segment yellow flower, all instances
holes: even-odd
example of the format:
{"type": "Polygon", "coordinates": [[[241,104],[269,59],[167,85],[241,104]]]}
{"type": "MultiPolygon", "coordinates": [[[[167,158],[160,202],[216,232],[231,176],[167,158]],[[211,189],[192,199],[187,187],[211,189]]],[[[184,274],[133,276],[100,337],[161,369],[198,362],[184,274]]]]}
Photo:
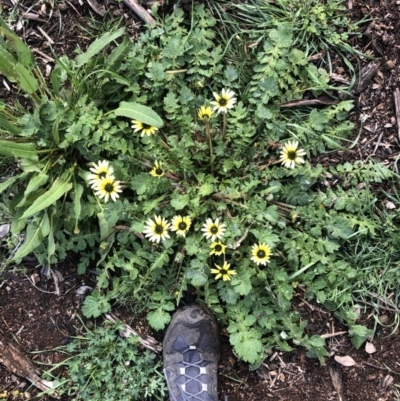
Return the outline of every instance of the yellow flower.
{"type": "Polygon", "coordinates": [[[171,222],[171,230],[176,231],[176,234],[185,237],[186,233],[189,229],[191,224],[191,220],[188,216],[184,216],[176,215],[178,216],[174,216],[171,222]]]}
{"type": "Polygon", "coordinates": [[[158,129],[157,127],[149,125],[149,124],[142,123],[141,121],[137,120],[132,120],[132,124],[134,124],[130,127],[134,129],[134,132],[141,132],[141,136],[147,135],[149,136],[155,133],[158,129]]]}
{"type": "Polygon", "coordinates": [[[145,237],[149,237],[149,241],[155,242],[159,243],[160,241],[170,237],[168,233],[168,229],[170,228],[170,224],[166,220],[160,216],[154,216],[154,222],[151,218],[147,220],[145,229],[143,232],[145,235],[145,237]]]}
{"type": "Polygon", "coordinates": [[[213,96],[217,100],[209,102],[214,106],[213,110],[215,110],[219,113],[226,113],[228,109],[229,109],[233,108],[235,103],[236,103],[235,93],[232,91],[228,89],[222,89],[222,91],[221,95],[217,94],[218,93],[213,92],[213,96]]]}
{"type": "Polygon", "coordinates": [[[225,230],[225,224],[219,223],[219,218],[217,218],[214,223],[210,218],[208,218],[202,228],[203,234],[208,240],[210,237],[213,242],[217,239],[221,239],[224,234],[225,230]]]}
{"type": "Polygon", "coordinates": [[[230,281],[232,275],[236,275],[237,274],[235,270],[230,270],[230,266],[231,265],[226,262],[225,261],[222,267],[216,264],[215,265],[216,269],[210,269],[210,270],[212,274],[216,274],[215,279],[217,280],[222,277],[223,281],[230,281]]]}
{"type": "Polygon", "coordinates": [[[215,242],[213,242],[210,246],[210,247],[212,250],[210,253],[210,255],[214,255],[213,254],[218,256],[224,253],[225,253],[226,246],[224,245],[219,241],[215,242]]]}
{"type": "Polygon", "coordinates": [[[154,167],[150,172],[150,173],[152,176],[160,178],[161,177],[164,175],[164,171],[162,167],[161,162],[159,162],[155,161],[154,166],[154,167]]]}
{"type": "Polygon", "coordinates": [[[205,121],[209,121],[213,113],[213,112],[210,106],[201,106],[199,110],[198,111],[198,116],[199,120],[205,121]]]}
{"type": "Polygon", "coordinates": [[[260,244],[257,244],[253,245],[252,250],[252,255],[251,260],[257,264],[266,265],[270,260],[270,256],[272,255],[271,248],[267,245],[264,243],[260,244]]]}
{"type": "Polygon", "coordinates": [[[91,172],[88,176],[89,183],[93,189],[97,189],[98,182],[105,178],[109,178],[114,179],[113,173],[114,173],[113,167],[109,166],[109,162],[105,160],[101,161],[99,161],[98,164],[94,163],[92,163],[93,168],[92,166],[90,169],[91,172]]]}
{"type": "Polygon", "coordinates": [[[304,163],[304,159],[300,156],[304,156],[306,153],[304,149],[298,149],[298,145],[299,145],[298,141],[288,141],[283,147],[281,151],[281,156],[279,160],[285,167],[294,169],[295,164],[300,164],[304,163]]]}
{"type": "Polygon", "coordinates": [[[114,202],[119,196],[118,192],[122,192],[122,189],[119,181],[115,181],[114,177],[107,177],[103,179],[98,181],[97,180],[97,184],[95,188],[95,193],[98,197],[102,199],[103,197],[105,202],[109,202],[108,201],[110,197],[114,202]]]}

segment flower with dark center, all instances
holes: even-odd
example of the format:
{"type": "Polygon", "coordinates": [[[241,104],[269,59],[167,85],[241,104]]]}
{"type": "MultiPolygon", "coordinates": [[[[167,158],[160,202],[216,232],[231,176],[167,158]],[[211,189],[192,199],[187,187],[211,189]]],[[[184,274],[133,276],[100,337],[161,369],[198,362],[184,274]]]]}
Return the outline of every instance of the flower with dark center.
{"type": "Polygon", "coordinates": [[[304,149],[298,149],[298,145],[299,145],[298,141],[288,141],[283,147],[281,151],[281,156],[279,160],[285,167],[290,168],[294,168],[296,164],[301,164],[305,163],[304,159],[302,158],[306,153],[304,149]]]}
{"type": "Polygon", "coordinates": [[[251,253],[252,253],[252,255],[251,260],[257,264],[265,265],[270,261],[270,257],[272,254],[271,248],[267,245],[264,243],[260,243],[262,244],[257,244],[253,245],[251,253]]]}
{"type": "Polygon", "coordinates": [[[213,254],[218,256],[224,253],[225,253],[226,246],[219,241],[215,242],[212,242],[212,245],[211,243],[210,247],[212,250],[210,253],[210,255],[214,255],[213,254]]]}
{"type": "Polygon", "coordinates": [[[213,113],[211,107],[207,106],[201,106],[199,110],[198,111],[198,116],[199,120],[205,121],[209,121],[210,120],[213,113]]]}
{"type": "Polygon", "coordinates": [[[184,216],[176,215],[178,216],[174,216],[171,222],[171,230],[176,231],[177,235],[185,237],[185,236],[191,225],[191,220],[188,216],[184,216]]]}
{"type": "Polygon", "coordinates": [[[131,128],[135,129],[134,130],[134,132],[140,132],[142,137],[145,135],[149,136],[154,134],[158,129],[157,127],[144,123],[138,120],[132,120],[132,124],[131,128]]]}
{"type": "Polygon", "coordinates": [[[203,234],[207,239],[211,238],[212,241],[216,241],[217,239],[221,239],[224,234],[225,230],[225,224],[219,222],[219,218],[217,218],[214,223],[210,218],[208,218],[202,228],[203,234]]]}
{"type": "Polygon", "coordinates": [[[222,91],[221,95],[220,95],[213,91],[213,95],[215,99],[216,100],[209,102],[214,106],[213,110],[217,111],[219,113],[226,113],[228,110],[233,108],[235,103],[236,103],[235,93],[232,91],[228,89],[222,89],[222,91]]]}
{"type": "Polygon", "coordinates": [[[230,268],[230,264],[226,262],[221,266],[215,264],[216,269],[210,269],[211,273],[216,275],[215,278],[217,281],[220,277],[221,278],[225,281],[230,281],[232,275],[236,275],[237,274],[235,270],[231,270],[230,268]]]}
{"type": "Polygon", "coordinates": [[[113,173],[114,173],[113,167],[109,166],[109,162],[105,160],[101,161],[100,160],[97,164],[95,163],[91,163],[92,167],[90,169],[91,173],[88,176],[89,184],[91,185],[92,189],[97,189],[98,184],[102,179],[109,178],[114,179],[113,173]]]}
{"type": "Polygon", "coordinates": [[[109,202],[108,201],[110,197],[114,202],[119,196],[118,192],[122,192],[122,189],[119,181],[115,181],[114,177],[108,177],[101,180],[97,181],[97,185],[95,189],[95,193],[101,200],[103,197],[105,202],[109,202]]]}
{"type": "Polygon", "coordinates": [[[171,225],[165,219],[160,216],[154,216],[154,220],[150,219],[147,220],[145,229],[143,232],[146,238],[147,236],[150,241],[159,243],[162,240],[164,240],[169,237],[168,231],[171,225]]]}
{"type": "Polygon", "coordinates": [[[162,167],[161,162],[159,162],[155,161],[153,169],[150,172],[151,175],[157,177],[157,178],[161,178],[164,174],[164,171],[162,167]]]}

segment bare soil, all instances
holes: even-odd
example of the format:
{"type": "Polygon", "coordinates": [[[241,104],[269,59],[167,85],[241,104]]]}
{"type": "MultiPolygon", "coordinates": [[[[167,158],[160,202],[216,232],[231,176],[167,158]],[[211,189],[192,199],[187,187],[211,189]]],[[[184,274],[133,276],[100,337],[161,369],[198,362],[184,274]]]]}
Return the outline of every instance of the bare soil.
{"type": "MultiPolygon", "coordinates": [[[[329,313],[304,301],[300,292],[296,298],[296,308],[309,323],[309,334],[332,335],[325,341],[331,356],[322,367],[317,360],[306,357],[303,348],[290,353],[271,352],[258,371],[251,371],[233,355],[225,332],[221,329],[222,357],[219,368],[219,389],[221,400],[226,394],[229,401],[283,400],[288,401],[387,401],[400,399],[400,332],[393,327],[394,316],[382,310],[379,317],[380,323],[371,342],[377,351],[368,354],[363,346],[359,351],[353,347],[345,333],[346,329],[329,313]],[[357,365],[347,367],[336,363],[333,355],[351,356],[357,365]]],[[[396,114],[394,96],[400,85],[400,4],[394,0],[349,0],[347,4],[352,18],[357,21],[366,16],[372,19],[364,25],[362,38],[354,39],[353,46],[375,58],[362,60],[362,67],[375,63],[377,70],[366,87],[356,96],[357,106],[350,116],[355,123],[354,138],[361,132],[358,144],[350,150],[330,154],[329,158],[321,157],[319,161],[327,165],[346,160],[365,160],[373,158],[396,170],[399,154],[400,126],[396,114]]],[[[81,330],[83,322],[90,326],[94,323],[83,320],[80,311],[82,297],[75,292],[83,284],[94,285],[95,279],[93,275],[78,276],[75,268],[76,260],[72,257],[55,268],[61,274],[58,284],[58,291],[52,278],[47,278],[35,264],[25,265],[25,274],[10,270],[0,278],[0,333],[11,339],[42,369],[60,361],[64,356],[54,349],[64,344],[81,330]]],[[[18,14],[14,28],[36,52],[43,69],[53,66],[48,40],[39,29],[39,26],[54,42],[53,49],[58,56],[66,54],[72,58],[77,48],[85,49],[93,39],[76,25],[87,27],[91,19],[108,18],[98,16],[88,4],[68,0],[52,11],[50,3],[40,1],[33,4],[28,1],[23,4],[41,16],[42,22],[21,18],[22,12],[18,14]]],[[[37,396],[38,392],[27,380],[8,370],[0,363],[0,399],[15,400],[52,400],[49,396],[37,396]]],[[[105,7],[110,14],[122,16],[128,28],[128,34],[134,38],[142,25],[139,20],[119,3],[112,3],[105,7]]],[[[129,310],[114,311],[127,323],[134,327],[140,325],[130,317],[129,310]]],[[[13,88],[1,87],[0,96],[10,102],[16,97],[13,88]]],[[[376,324],[374,317],[366,311],[360,318],[361,323],[373,328],[376,324]]],[[[7,6],[8,0],[0,0],[3,6],[3,16],[13,10],[7,6]]],[[[345,71],[338,65],[335,73],[347,79],[345,71]]],[[[158,339],[162,340],[162,333],[153,333],[158,339]]]]}

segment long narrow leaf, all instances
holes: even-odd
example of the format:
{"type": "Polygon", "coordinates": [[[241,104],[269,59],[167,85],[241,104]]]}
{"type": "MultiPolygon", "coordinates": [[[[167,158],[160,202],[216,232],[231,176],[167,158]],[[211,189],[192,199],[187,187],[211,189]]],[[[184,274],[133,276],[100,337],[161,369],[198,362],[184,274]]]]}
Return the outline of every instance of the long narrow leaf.
{"type": "Polygon", "coordinates": [[[90,59],[96,55],[102,50],[110,43],[116,39],[124,34],[126,28],[121,28],[113,33],[107,32],[93,42],[88,48],[86,52],[80,55],[76,59],[76,66],[80,67],[86,64],[90,59]]]}
{"type": "Polygon", "coordinates": [[[146,124],[160,128],[163,124],[162,119],[150,108],[146,106],[137,103],[131,102],[121,102],[119,108],[113,111],[118,116],[122,116],[141,121],[142,123],[146,124]]]}
{"type": "Polygon", "coordinates": [[[109,57],[106,59],[105,64],[106,69],[107,69],[114,72],[118,70],[124,57],[129,51],[132,47],[132,43],[128,37],[124,37],[124,38],[121,44],[113,50],[109,57]]]}
{"type": "Polygon", "coordinates": [[[29,70],[21,64],[17,64],[15,67],[15,71],[17,76],[18,84],[20,85],[21,89],[25,91],[29,94],[35,93],[39,88],[38,82],[37,80],[29,70]]]}
{"type": "Polygon", "coordinates": [[[37,160],[38,156],[37,151],[34,144],[30,143],[21,143],[15,142],[11,140],[0,140],[0,154],[5,156],[18,158],[33,159],[37,160]]]}
{"type": "Polygon", "coordinates": [[[4,34],[8,39],[7,46],[9,50],[14,50],[17,54],[18,58],[18,62],[22,64],[23,66],[28,67],[34,62],[34,59],[31,51],[20,38],[20,37],[13,32],[8,26],[4,20],[0,16],[0,32],[4,34]]]}
{"type": "Polygon", "coordinates": [[[14,134],[12,135],[17,135],[21,132],[20,128],[14,125],[7,120],[4,116],[0,114],[0,128],[1,128],[9,133],[14,134]]]}
{"type": "Polygon", "coordinates": [[[41,227],[42,221],[40,224],[34,223],[28,225],[26,233],[26,237],[24,242],[18,250],[12,259],[13,261],[18,260],[29,254],[37,247],[42,243],[43,237],[41,227]]]}
{"type": "Polygon", "coordinates": [[[0,46],[0,72],[5,75],[8,79],[14,82],[16,79],[16,74],[14,68],[17,62],[11,53],[9,52],[4,48],[0,46]]]}
{"type": "Polygon", "coordinates": [[[54,182],[51,188],[43,194],[37,198],[34,202],[23,214],[20,218],[21,219],[27,218],[35,214],[53,204],[61,197],[66,193],[72,188],[72,183],[66,182],[61,178],[57,178],[54,182]]]}

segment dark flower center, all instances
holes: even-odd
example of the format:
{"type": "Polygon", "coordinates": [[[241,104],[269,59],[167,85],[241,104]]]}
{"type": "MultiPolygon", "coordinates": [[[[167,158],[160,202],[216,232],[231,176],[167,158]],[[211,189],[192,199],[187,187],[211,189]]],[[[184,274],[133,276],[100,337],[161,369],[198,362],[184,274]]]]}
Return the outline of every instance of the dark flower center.
{"type": "Polygon", "coordinates": [[[210,232],[213,234],[217,234],[219,230],[217,226],[213,225],[210,229],[210,232]]]}
{"type": "Polygon", "coordinates": [[[162,225],[158,224],[159,225],[156,225],[154,230],[156,234],[160,235],[163,234],[164,230],[164,227],[162,225]]]}
{"type": "Polygon", "coordinates": [[[188,225],[184,222],[180,222],[178,225],[179,230],[186,230],[187,226],[188,225]]]}
{"type": "Polygon", "coordinates": [[[103,172],[98,173],[98,177],[101,179],[105,178],[107,176],[107,172],[105,171],[101,171],[103,172]]]}
{"type": "Polygon", "coordinates": [[[222,275],[228,275],[228,270],[226,269],[221,269],[220,272],[222,275]]]}
{"type": "Polygon", "coordinates": [[[222,246],[218,244],[216,246],[215,244],[214,250],[217,252],[221,252],[222,250],[222,246]]]}
{"type": "Polygon", "coordinates": [[[218,102],[220,106],[224,107],[226,106],[228,102],[227,103],[227,99],[223,98],[220,98],[218,102]]]}
{"type": "Polygon", "coordinates": [[[156,175],[160,175],[159,176],[163,175],[163,169],[159,168],[158,167],[155,171],[156,175]]]}
{"type": "Polygon", "coordinates": [[[261,259],[265,257],[266,255],[265,251],[263,250],[258,250],[257,253],[257,257],[261,259]]]}
{"type": "Polygon", "coordinates": [[[290,160],[294,161],[297,157],[297,152],[295,151],[291,151],[287,152],[287,158],[290,160]]]}
{"type": "Polygon", "coordinates": [[[106,193],[110,193],[114,192],[114,184],[112,183],[107,183],[104,187],[104,191],[108,192],[106,193]]]}
{"type": "Polygon", "coordinates": [[[142,129],[145,130],[152,128],[150,127],[152,126],[144,123],[142,123],[142,129]]]}

